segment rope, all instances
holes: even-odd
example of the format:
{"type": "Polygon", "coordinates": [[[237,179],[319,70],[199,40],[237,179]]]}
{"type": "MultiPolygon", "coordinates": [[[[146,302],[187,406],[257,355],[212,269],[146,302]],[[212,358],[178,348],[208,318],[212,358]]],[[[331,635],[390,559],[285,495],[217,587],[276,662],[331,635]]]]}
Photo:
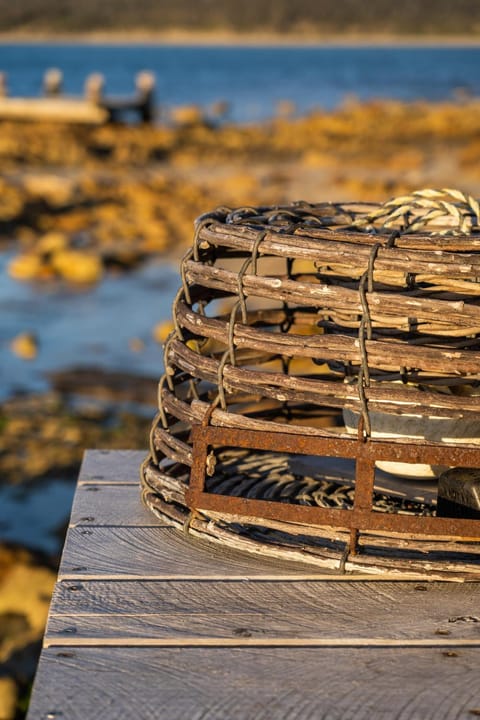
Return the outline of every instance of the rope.
{"type": "Polygon", "coordinates": [[[435,235],[468,235],[475,229],[480,229],[480,206],[478,201],[470,195],[465,194],[458,190],[450,188],[434,189],[427,188],[415,191],[411,194],[394,198],[384,203],[374,210],[364,215],[358,215],[352,222],[353,227],[361,228],[371,232],[379,222],[384,229],[396,228],[403,233],[413,233],[421,231],[429,231],[435,235]],[[442,225],[441,220],[445,221],[442,225]]]}
{"type": "Polygon", "coordinates": [[[246,304],[246,299],[243,286],[243,279],[249,267],[251,266],[253,275],[257,275],[257,263],[259,246],[267,234],[267,229],[264,232],[260,233],[256,239],[251,252],[251,256],[246,259],[239,272],[237,278],[238,292],[242,315],[242,321],[245,325],[248,324],[248,316],[246,304]]]}
{"type": "MultiPolygon", "coordinates": [[[[362,275],[359,282],[359,291],[362,308],[362,318],[360,323],[358,335],[361,358],[361,366],[358,378],[358,390],[359,398],[362,408],[365,435],[369,437],[371,434],[371,425],[368,408],[368,403],[365,392],[365,387],[370,387],[370,376],[366,344],[366,340],[372,340],[372,324],[367,294],[373,292],[373,282],[374,264],[380,247],[380,243],[375,243],[371,250],[369,258],[367,270],[362,275]]],[[[387,242],[390,243],[393,237],[387,242]]]]}

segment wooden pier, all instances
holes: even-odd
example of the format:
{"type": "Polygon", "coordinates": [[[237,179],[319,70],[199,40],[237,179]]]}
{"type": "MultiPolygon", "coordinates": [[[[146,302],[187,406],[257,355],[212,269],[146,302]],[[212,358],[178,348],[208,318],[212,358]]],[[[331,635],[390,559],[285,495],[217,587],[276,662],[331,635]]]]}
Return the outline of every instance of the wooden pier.
{"type": "Polygon", "coordinates": [[[428,577],[399,581],[378,577],[325,574],[314,567],[243,554],[179,533],[141,506],[137,476],[143,451],[89,451],[84,458],[27,720],[117,720],[121,718],[176,720],[200,717],[204,720],[301,719],[322,718],[328,720],[457,719],[480,715],[478,667],[480,660],[480,583],[429,582],[428,577]]]}
{"type": "Polygon", "coordinates": [[[10,97],[8,94],[6,74],[0,72],[0,121],[47,122],[60,122],[77,124],[98,125],[110,122],[123,122],[126,117],[136,117],[139,123],[152,123],[155,118],[155,78],[153,73],[145,71],[138,73],[135,79],[135,92],[130,96],[115,97],[105,94],[105,78],[99,73],[95,73],[86,78],[83,97],[70,97],[63,94],[63,75],[58,69],[50,69],[44,75],[42,97],[10,97]]]}

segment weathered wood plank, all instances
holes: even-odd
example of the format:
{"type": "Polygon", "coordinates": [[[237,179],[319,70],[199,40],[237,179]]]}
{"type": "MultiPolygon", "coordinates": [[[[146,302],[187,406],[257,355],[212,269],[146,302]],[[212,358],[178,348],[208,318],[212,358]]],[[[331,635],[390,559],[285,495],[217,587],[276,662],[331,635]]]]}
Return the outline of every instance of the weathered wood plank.
{"type": "Polygon", "coordinates": [[[469,717],[480,704],[478,685],[478,668],[480,650],[469,648],[447,651],[437,648],[409,649],[389,648],[127,648],[105,648],[45,649],[41,658],[35,688],[30,709],[28,719],[52,718],[117,720],[121,718],[161,718],[165,720],[183,720],[187,718],[218,720],[314,719],[323,718],[330,720],[391,720],[395,718],[421,718],[425,720],[454,720],[469,717]]]}
{"type": "Polygon", "coordinates": [[[474,613],[480,605],[480,584],[467,584],[360,582],[353,584],[335,581],[297,580],[293,578],[287,581],[240,580],[206,581],[95,581],[58,583],[53,597],[45,640],[46,644],[106,644],[120,638],[123,645],[140,641],[161,644],[168,642],[220,639],[232,642],[243,638],[259,642],[287,639],[347,642],[348,637],[358,644],[362,639],[446,644],[463,640],[480,644],[480,616],[474,613]]]}
{"type": "Polygon", "coordinates": [[[158,518],[142,504],[139,484],[127,484],[115,485],[86,483],[78,486],[74,498],[70,522],[71,526],[116,526],[127,527],[160,526],[168,524],[158,518]]]}
{"type": "Polygon", "coordinates": [[[96,484],[102,483],[119,484],[127,483],[138,484],[139,473],[139,469],[143,461],[147,455],[147,450],[86,450],[80,471],[79,478],[79,484],[92,482],[96,484]]]}
{"type": "MultiPolygon", "coordinates": [[[[402,625],[407,619],[413,626],[421,624],[427,617],[433,622],[451,620],[452,625],[467,618],[480,629],[480,583],[404,582],[386,581],[349,583],[332,576],[330,580],[305,580],[293,576],[287,580],[252,578],[217,580],[190,580],[175,579],[158,581],[144,580],[125,581],[97,580],[82,582],[63,581],[57,584],[51,606],[51,614],[87,614],[104,613],[153,614],[163,612],[187,613],[256,612],[266,608],[268,612],[281,609],[292,617],[303,612],[322,612],[328,626],[344,615],[346,624],[368,628],[375,618],[382,617],[381,622],[402,625]],[[368,616],[358,616],[358,607],[368,607],[368,616]],[[402,616],[398,621],[396,612],[402,616]]],[[[410,628],[403,628],[406,635],[410,634],[410,628]]]]}
{"type": "Polygon", "coordinates": [[[325,571],[319,572],[318,568],[289,561],[282,561],[266,556],[259,557],[230,549],[199,538],[194,539],[171,528],[159,527],[122,528],[118,527],[76,527],[68,531],[58,579],[139,579],[195,578],[204,579],[224,577],[243,578],[254,576],[270,577],[313,576],[325,575],[325,571]]]}
{"type": "Polygon", "coordinates": [[[280,718],[340,720],[410,718],[445,720],[465,718],[480,705],[477,670],[480,652],[479,584],[376,581],[349,583],[347,577],[330,576],[314,567],[243,554],[162,526],[140,503],[137,472],[146,452],[88,452],[78,487],[60,573],[51,608],[49,623],[27,720],[68,718],[72,720],[138,718],[231,720],[280,718]]]}

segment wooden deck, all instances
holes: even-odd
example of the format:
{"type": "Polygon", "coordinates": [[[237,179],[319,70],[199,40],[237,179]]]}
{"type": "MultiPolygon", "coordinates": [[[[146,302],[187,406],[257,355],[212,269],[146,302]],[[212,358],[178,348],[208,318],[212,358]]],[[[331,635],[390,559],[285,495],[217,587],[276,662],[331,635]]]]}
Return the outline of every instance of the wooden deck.
{"type": "Polygon", "coordinates": [[[27,720],[148,720],[159,717],[163,720],[289,720],[463,719],[480,715],[480,584],[473,583],[413,581],[405,582],[324,574],[309,565],[290,564],[243,554],[188,537],[160,522],[140,504],[137,469],[145,453],[133,451],[89,451],[84,459],[27,720]]]}

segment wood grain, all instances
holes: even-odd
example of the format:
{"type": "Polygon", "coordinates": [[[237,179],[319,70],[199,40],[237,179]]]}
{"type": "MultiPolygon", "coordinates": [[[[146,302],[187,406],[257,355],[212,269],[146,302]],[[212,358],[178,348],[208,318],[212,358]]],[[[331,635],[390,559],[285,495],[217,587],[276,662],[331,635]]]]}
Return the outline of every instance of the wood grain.
{"type": "Polygon", "coordinates": [[[85,452],[79,476],[79,483],[99,483],[122,484],[127,483],[134,484],[138,484],[140,466],[147,455],[147,450],[88,450],[85,452]]]}
{"type": "Polygon", "coordinates": [[[239,577],[261,576],[266,577],[274,576],[309,575],[313,576],[321,574],[315,567],[266,557],[257,557],[221,546],[199,538],[193,539],[172,528],[162,527],[93,527],[72,527],[68,532],[59,574],[59,579],[80,578],[144,579],[239,577]]]}
{"type": "Polygon", "coordinates": [[[144,506],[141,500],[140,488],[138,484],[127,484],[115,485],[86,483],[79,485],[75,494],[70,522],[70,526],[111,526],[130,527],[161,526],[165,524],[144,506]]]}
{"type": "Polygon", "coordinates": [[[418,718],[424,720],[460,720],[479,707],[478,666],[480,658],[480,583],[404,582],[340,577],[311,566],[242,553],[189,536],[164,525],[142,507],[136,472],[146,453],[90,451],[85,457],[60,570],[27,720],[117,720],[121,718],[176,720],[277,720],[382,720],[418,718]]]}
{"type": "Polygon", "coordinates": [[[320,640],[329,642],[368,639],[447,644],[464,640],[480,643],[480,615],[473,614],[480,605],[480,584],[433,584],[378,582],[347,583],[334,581],[291,580],[156,581],[95,581],[58,583],[53,597],[45,644],[103,644],[122,637],[122,644],[141,640],[161,643],[197,639],[249,640],[259,642],[286,639],[320,640]],[[359,606],[369,610],[359,613],[359,606]]]}
{"type": "Polygon", "coordinates": [[[415,718],[426,720],[455,720],[470,717],[469,711],[479,706],[478,675],[479,650],[467,648],[445,651],[438,648],[406,649],[394,648],[111,648],[45,649],[42,655],[36,681],[42,692],[34,692],[28,720],[52,717],[73,720],[136,718],[147,720],[160,717],[164,720],[226,720],[318,719],[333,720],[385,720],[415,718]]]}
{"type": "MultiPolygon", "coordinates": [[[[285,333],[279,332],[275,333],[235,322],[233,330],[233,340],[235,347],[259,350],[265,353],[314,358],[325,361],[342,358],[343,362],[361,362],[361,354],[358,337],[339,334],[299,335],[293,332],[285,333]]],[[[410,364],[431,372],[443,372],[447,364],[452,362],[452,352],[443,348],[418,347],[401,339],[396,338],[394,342],[377,341],[367,340],[365,344],[371,366],[392,363],[392,358],[402,351],[408,358],[410,364]]],[[[212,318],[195,311],[184,302],[179,301],[177,305],[177,318],[181,326],[196,334],[211,338],[223,343],[229,332],[229,321],[222,319],[212,318]]],[[[472,351],[463,351],[456,349],[455,354],[455,366],[458,372],[477,372],[480,359],[480,353],[472,351]]]]}
{"type": "MultiPolygon", "coordinates": [[[[353,266],[368,263],[373,237],[360,234],[356,236],[351,233],[336,229],[334,238],[331,230],[300,226],[296,228],[294,235],[282,232],[281,241],[274,232],[267,233],[261,244],[262,252],[286,258],[296,256],[297,250],[299,257],[321,264],[331,262],[333,254],[341,262],[353,266]]],[[[381,247],[376,259],[376,268],[396,271],[415,262],[415,272],[446,274],[456,272],[460,276],[475,276],[479,262],[478,258],[473,254],[469,254],[467,263],[464,256],[439,251],[432,256],[431,246],[425,238],[399,238],[394,247],[381,247]],[[412,243],[416,246],[412,253],[412,243]],[[401,250],[403,244],[407,249],[401,250]]],[[[238,232],[239,228],[232,225],[225,226],[219,225],[202,228],[201,237],[216,246],[233,248],[252,254],[255,237],[255,229],[249,233],[238,232]]],[[[473,251],[475,240],[469,237],[467,242],[463,237],[455,244],[456,249],[462,247],[469,253],[473,251]]],[[[456,239],[446,238],[445,248],[452,249],[456,239]]],[[[442,246],[443,238],[435,238],[437,248],[442,246]]]]}
{"type": "MultiPolygon", "coordinates": [[[[246,295],[270,298],[275,297],[302,306],[321,306],[330,312],[362,313],[358,291],[338,286],[321,284],[317,278],[315,283],[293,281],[287,278],[272,278],[245,273],[242,280],[242,285],[246,295]]],[[[413,315],[420,321],[435,321],[466,329],[470,326],[476,326],[480,321],[480,309],[474,305],[422,298],[422,302],[401,293],[379,293],[373,292],[368,294],[372,320],[375,320],[388,312],[399,317],[413,315]]],[[[220,268],[185,259],[183,265],[188,283],[193,286],[197,284],[203,287],[229,292],[235,295],[238,291],[238,273],[220,268]]]]}

